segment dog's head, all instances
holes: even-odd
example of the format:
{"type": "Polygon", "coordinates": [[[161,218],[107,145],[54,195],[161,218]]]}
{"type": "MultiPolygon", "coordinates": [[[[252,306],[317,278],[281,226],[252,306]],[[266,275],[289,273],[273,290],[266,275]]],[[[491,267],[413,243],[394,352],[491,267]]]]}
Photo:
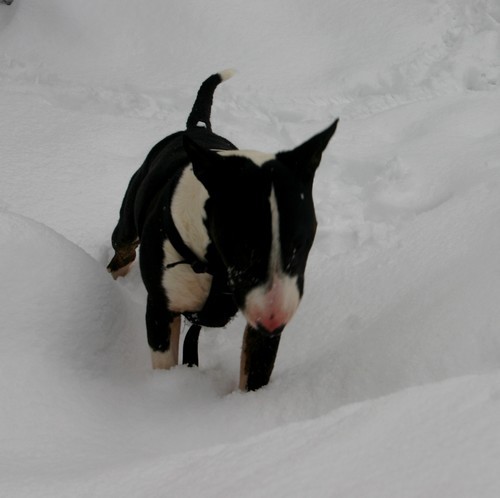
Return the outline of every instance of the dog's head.
{"type": "Polygon", "coordinates": [[[243,151],[214,151],[205,149],[186,137],[185,148],[192,162],[195,175],[210,194],[206,206],[208,231],[211,239],[228,270],[230,285],[240,309],[251,326],[266,333],[273,334],[279,333],[290,320],[297,308],[303,292],[305,267],[310,249],[314,239],[317,225],[312,195],[313,178],[323,152],[336,129],[338,119],[330,127],[291,151],[281,152],[274,155],[243,151]]]}

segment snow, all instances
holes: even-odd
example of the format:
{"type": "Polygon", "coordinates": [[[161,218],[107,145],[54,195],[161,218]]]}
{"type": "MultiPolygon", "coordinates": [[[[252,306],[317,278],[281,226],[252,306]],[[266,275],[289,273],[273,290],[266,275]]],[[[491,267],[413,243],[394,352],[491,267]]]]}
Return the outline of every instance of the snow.
{"type": "Polygon", "coordinates": [[[496,0],[424,0],[417,2],[350,0],[297,0],[147,1],[15,0],[11,6],[0,5],[0,279],[0,495],[9,497],[118,496],[188,496],[497,497],[500,489],[500,334],[500,256],[500,3],[496,0]],[[274,152],[295,146],[340,117],[338,129],[317,172],[315,192],[319,229],[307,268],[305,296],[295,318],[284,333],[271,383],[255,393],[237,391],[240,348],[244,323],[240,316],[224,330],[204,330],[200,340],[200,369],[179,366],[167,372],[151,371],[144,324],[145,292],[136,266],[127,278],[114,282],[104,269],[111,255],[109,239],[128,180],[155,142],[184,125],[200,82],[213,72],[235,66],[237,75],[216,89],[212,127],[242,148],[274,152]]]}

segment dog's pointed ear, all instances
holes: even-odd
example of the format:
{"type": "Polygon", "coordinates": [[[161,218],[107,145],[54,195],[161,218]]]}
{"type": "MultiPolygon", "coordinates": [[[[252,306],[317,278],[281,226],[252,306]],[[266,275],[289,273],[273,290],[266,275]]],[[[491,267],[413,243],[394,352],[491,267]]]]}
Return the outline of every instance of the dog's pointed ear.
{"type": "Polygon", "coordinates": [[[188,136],[184,134],[183,141],[184,147],[189,159],[192,163],[193,167],[193,171],[198,180],[202,183],[210,193],[218,180],[216,177],[218,168],[213,166],[220,160],[220,156],[215,152],[209,149],[204,148],[188,136]]]}
{"type": "Polygon", "coordinates": [[[315,172],[321,161],[322,154],[336,130],[339,119],[336,119],[332,125],[323,131],[317,134],[302,144],[291,151],[281,152],[276,155],[277,159],[299,174],[304,180],[312,180],[315,172]]]}

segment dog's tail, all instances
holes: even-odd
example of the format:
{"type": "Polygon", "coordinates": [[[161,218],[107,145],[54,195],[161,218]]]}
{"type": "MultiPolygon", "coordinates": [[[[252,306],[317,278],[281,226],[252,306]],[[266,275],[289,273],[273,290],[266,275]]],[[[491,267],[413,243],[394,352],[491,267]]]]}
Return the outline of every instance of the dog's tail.
{"type": "Polygon", "coordinates": [[[214,92],[217,86],[223,81],[228,79],[234,75],[235,71],[231,69],[227,69],[211,76],[203,82],[199,90],[194,104],[186,124],[187,129],[202,126],[211,131],[211,127],[210,118],[214,92]]]}

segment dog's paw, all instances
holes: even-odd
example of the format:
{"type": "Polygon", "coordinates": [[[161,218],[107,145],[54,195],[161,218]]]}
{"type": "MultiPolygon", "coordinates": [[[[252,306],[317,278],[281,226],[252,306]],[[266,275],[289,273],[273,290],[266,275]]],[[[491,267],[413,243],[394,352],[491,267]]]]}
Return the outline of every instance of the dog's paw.
{"type": "Polygon", "coordinates": [[[153,369],[169,369],[174,366],[178,364],[177,358],[175,356],[172,350],[163,352],[161,351],[151,351],[152,365],[153,369]]]}
{"type": "Polygon", "coordinates": [[[107,267],[108,272],[112,275],[115,280],[119,277],[123,277],[128,274],[132,265],[136,258],[136,249],[138,245],[138,242],[134,242],[133,244],[122,247],[115,249],[115,254],[110,262],[107,267]]]}
{"type": "Polygon", "coordinates": [[[113,279],[116,280],[120,277],[125,277],[129,272],[132,266],[133,262],[132,262],[127,265],[118,268],[117,269],[115,265],[113,265],[114,257],[113,259],[110,263],[107,268],[108,272],[112,275],[113,279]]]}

